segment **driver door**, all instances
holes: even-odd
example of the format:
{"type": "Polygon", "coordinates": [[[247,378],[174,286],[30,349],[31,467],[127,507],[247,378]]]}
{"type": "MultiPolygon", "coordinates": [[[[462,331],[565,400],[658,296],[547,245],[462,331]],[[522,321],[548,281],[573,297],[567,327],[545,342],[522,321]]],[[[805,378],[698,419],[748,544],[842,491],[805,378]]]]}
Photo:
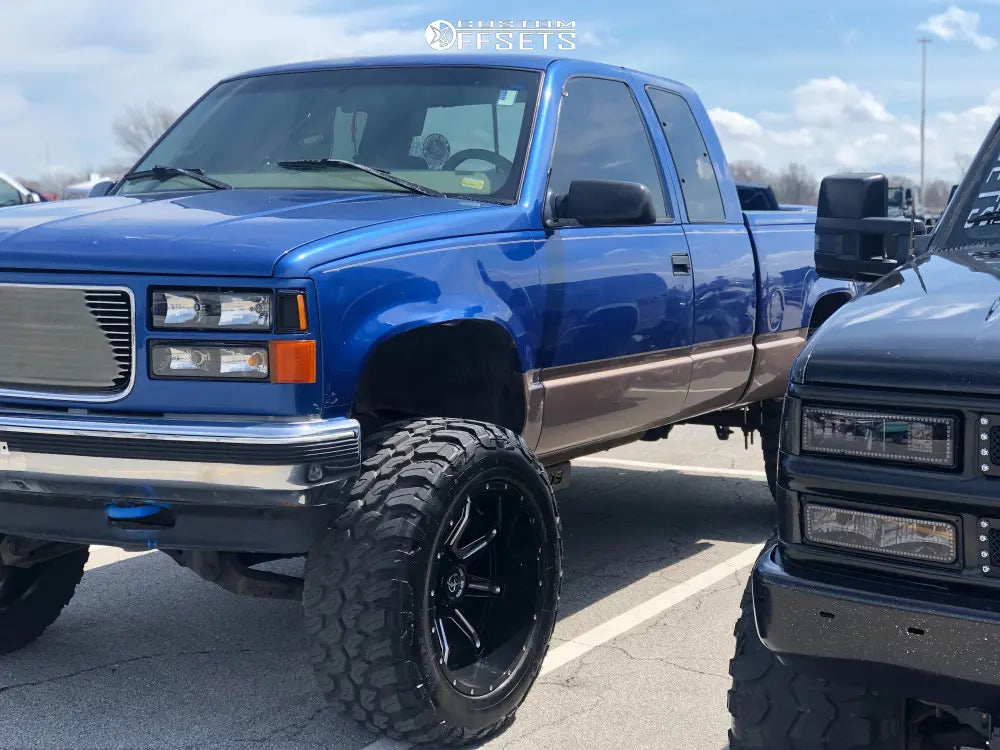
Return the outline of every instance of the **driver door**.
{"type": "Polygon", "coordinates": [[[682,410],[690,383],[693,312],[692,272],[685,233],[675,221],[647,127],[630,86],[623,81],[575,76],[565,84],[551,165],[548,195],[565,194],[574,179],[602,179],[642,183],[651,191],[657,211],[656,224],[639,226],[559,226],[549,231],[541,257],[544,299],[540,379],[544,387],[543,428],[537,452],[552,456],[584,445],[594,445],[663,424],[682,410]]]}

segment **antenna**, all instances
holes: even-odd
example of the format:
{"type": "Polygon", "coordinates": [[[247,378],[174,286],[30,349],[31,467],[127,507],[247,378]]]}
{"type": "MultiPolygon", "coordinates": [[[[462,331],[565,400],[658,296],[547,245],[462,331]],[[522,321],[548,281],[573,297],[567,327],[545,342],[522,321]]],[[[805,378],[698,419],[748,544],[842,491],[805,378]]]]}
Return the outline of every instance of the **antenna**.
{"type": "Polygon", "coordinates": [[[920,191],[921,199],[924,195],[925,179],[925,131],[926,109],[926,78],[927,56],[927,45],[931,43],[932,39],[924,37],[917,41],[921,45],[922,71],[921,102],[920,133],[920,191]]]}

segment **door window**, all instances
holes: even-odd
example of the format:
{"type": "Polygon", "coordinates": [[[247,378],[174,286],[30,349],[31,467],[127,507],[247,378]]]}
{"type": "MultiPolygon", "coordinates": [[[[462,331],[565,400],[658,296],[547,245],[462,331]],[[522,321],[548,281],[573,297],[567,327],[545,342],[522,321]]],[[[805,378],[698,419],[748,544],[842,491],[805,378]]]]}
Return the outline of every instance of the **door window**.
{"type": "Polygon", "coordinates": [[[628,85],[623,82],[596,78],[576,77],[569,80],[564,91],[551,167],[549,191],[561,195],[567,194],[571,181],[585,179],[626,181],[644,184],[651,191],[658,220],[670,220],[670,214],[666,205],[657,163],[644,121],[628,85]]]}

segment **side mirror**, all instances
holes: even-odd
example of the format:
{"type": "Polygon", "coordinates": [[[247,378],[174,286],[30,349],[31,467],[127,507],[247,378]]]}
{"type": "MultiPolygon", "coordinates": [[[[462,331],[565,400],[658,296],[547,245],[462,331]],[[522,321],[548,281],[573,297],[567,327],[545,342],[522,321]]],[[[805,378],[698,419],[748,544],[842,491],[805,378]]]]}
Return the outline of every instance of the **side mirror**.
{"type": "Polygon", "coordinates": [[[883,174],[843,174],[823,178],[818,200],[814,259],[818,275],[825,278],[859,281],[874,281],[906,261],[911,250],[911,236],[925,234],[925,226],[906,217],[888,218],[888,180],[883,174]]]}
{"type": "Polygon", "coordinates": [[[651,192],[646,186],[639,183],[607,180],[573,180],[566,194],[554,197],[552,209],[554,219],[559,220],[571,219],[584,226],[636,225],[655,224],[656,214],[651,192]]]}
{"type": "Polygon", "coordinates": [[[905,204],[907,208],[912,208],[914,203],[914,196],[913,192],[911,188],[906,188],[905,192],[904,197],[905,204]]]}
{"type": "Polygon", "coordinates": [[[115,184],[115,181],[108,179],[104,179],[93,184],[88,194],[88,197],[104,197],[115,184]]]}

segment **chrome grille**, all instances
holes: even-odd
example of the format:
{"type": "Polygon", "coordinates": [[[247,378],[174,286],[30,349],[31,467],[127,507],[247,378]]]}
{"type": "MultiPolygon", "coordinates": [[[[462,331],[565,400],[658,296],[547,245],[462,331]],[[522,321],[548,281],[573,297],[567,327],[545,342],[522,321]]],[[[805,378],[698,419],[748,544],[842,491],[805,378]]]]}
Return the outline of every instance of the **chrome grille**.
{"type": "Polygon", "coordinates": [[[59,398],[83,397],[87,400],[107,400],[118,397],[130,387],[133,378],[134,338],[134,316],[132,298],[128,290],[116,288],[0,284],[0,390],[7,393],[59,398]]]}

